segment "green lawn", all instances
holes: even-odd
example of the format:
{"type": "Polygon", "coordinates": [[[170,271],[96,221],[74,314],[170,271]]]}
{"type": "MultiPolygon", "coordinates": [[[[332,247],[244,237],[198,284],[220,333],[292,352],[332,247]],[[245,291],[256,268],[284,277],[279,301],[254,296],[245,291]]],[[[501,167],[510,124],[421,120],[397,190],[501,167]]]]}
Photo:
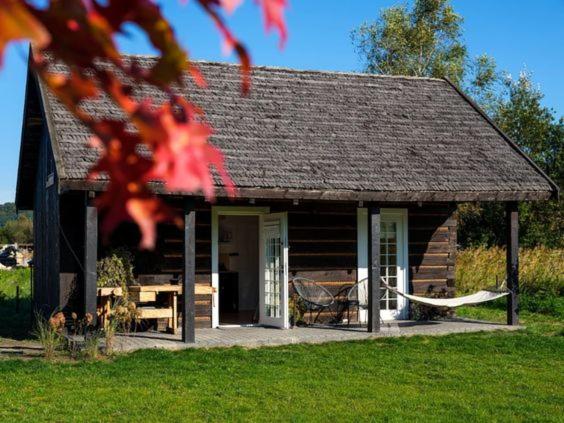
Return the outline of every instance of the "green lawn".
{"type": "MultiPolygon", "coordinates": [[[[0,361],[0,421],[33,420],[167,420],[293,420],[297,421],[358,420],[426,420],[449,421],[473,420],[496,421],[561,421],[564,410],[564,340],[561,321],[551,321],[548,330],[537,323],[539,316],[527,315],[524,320],[531,322],[531,329],[514,333],[491,333],[411,338],[282,347],[247,350],[239,348],[173,352],[145,351],[117,357],[111,361],[51,363],[40,360],[25,361],[11,360],[0,361]]],[[[495,318],[502,318],[498,310],[477,310],[495,318]]],[[[466,315],[477,311],[465,310],[466,315]]]]}
{"type": "MultiPolygon", "coordinates": [[[[412,420],[425,421],[562,421],[564,409],[564,322],[561,315],[544,315],[524,312],[522,318],[528,328],[522,331],[389,339],[316,345],[301,345],[247,350],[239,348],[171,352],[161,351],[141,351],[107,360],[88,362],[65,361],[50,363],[43,360],[0,360],[0,421],[101,421],[157,421],[188,420],[239,421],[256,420],[283,421],[375,420],[398,421],[412,420]]],[[[503,321],[504,310],[492,308],[462,308],[459,314],[469,317],[503,321]]]]}
{"type": "Polygon", "coordinates": [[[28,336],[31,323],[30,312],[30,269],[16,269],[10,271],[0,270],[0,337],[21,339],[28,336]],[[19,312],[16,312],[16,294],[17,286],[20,286],[20,297],[19,312]]]}

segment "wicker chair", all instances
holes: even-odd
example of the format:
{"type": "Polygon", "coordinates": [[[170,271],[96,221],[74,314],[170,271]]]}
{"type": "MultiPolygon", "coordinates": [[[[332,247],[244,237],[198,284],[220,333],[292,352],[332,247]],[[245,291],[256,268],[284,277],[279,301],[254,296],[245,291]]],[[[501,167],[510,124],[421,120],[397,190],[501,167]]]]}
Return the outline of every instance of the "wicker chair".
{"type": "Polygon", "coordinates": [[[324,287],[318,284],[314,281],[306,278],[293,278],[292,283],[295,291],[301,299],[306,307],[306,312],[310,311],[310,320],[309,324],[312,324],[316,322],[320,314],[324,310],[330,310],[330,308],[335,302],[334,296],[324,287]],[[318,312],[313,320],[312,319],[314,310],[318,312]]]}
{"type": "MultiPolygon", "coordinates": [[[[347,301],[346,305],[347,309],[347,321],[350,326],[350,310],[351,306],[356,307],[357,309],[357,318],[360,325],[360,310],[368,310],[368,278],[364,278],[358,282],[353,285],[349,290],[347,294],[347,301]]],[[[380,300],[385,296],[386,291],[384,290],[381,294],[380,300]]],[[[383,323],[383,321],[380,317],[380,322],[383,323]]]]}

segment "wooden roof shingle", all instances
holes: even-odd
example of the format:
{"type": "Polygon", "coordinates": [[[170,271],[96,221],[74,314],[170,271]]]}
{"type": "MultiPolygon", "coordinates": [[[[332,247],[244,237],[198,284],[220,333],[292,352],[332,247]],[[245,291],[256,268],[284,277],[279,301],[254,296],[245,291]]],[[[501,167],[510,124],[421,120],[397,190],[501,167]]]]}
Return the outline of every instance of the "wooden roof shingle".
{"type": "MultiPolygon", "coordinates": [[[[220,63],[198,62],[209,85],[209,89],[201,89],[188,82],[180,93],[202,107],[215,132],[211,141],[224,152],[228,171],[244,196],[254,197],[323,198],[327,199],[420,201],[515,200],[542,199],[557,195],[558,188],[508,139],[485,116],[477,107],[447,80],[428,78],[401,77],[254,67],[252,73],[252,88],[249,97],[241,97],[239,66],[220,63]]],[[[90,134],[53,96],[43,91],[43,105],[55,151],[58,155],[58,176],[62,187],[84,189],[102,187],[103,181],[88,185],[85,181],[88,169],[96,161],[97,151],[85,146],[90,134]]],[[[115,107],[104,98],[84,105],[87,110],[99,116],[120,116],[115,107]]],[[[148,87],[136,87],[136,95],[154,98],[156,103],[165,99],[162,94],[148,87]]],[[[146,66],[156,59],[135,55],[134,59],[146,66]]],[[[29,148],[24,135],[22,149],[29,148]]]]}

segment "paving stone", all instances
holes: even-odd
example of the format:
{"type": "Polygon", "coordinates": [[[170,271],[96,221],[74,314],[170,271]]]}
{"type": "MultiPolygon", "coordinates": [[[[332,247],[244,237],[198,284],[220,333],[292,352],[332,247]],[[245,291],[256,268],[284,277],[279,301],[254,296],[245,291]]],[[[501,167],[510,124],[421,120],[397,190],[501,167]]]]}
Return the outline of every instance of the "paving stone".
{"type": "Polygon", "coordinates": [[[116,351],[128,352],[140,349],[146,349],[159,348],[171,350],[190,348],[206,348],[240,346],[248,348],[305,343],[318,343],[359,340],[383,337],[395,337],[425,335],[444,335],[457,333],[472,332],[521,329],[521,326],[510,326],[487,322],[462,319],[445,320],[424,322],[400,321],[385,324],[379,333],[367,333],[366,328],[352,327],[336,327],[326,326],[300,327],[286,330],[264,327],[236,327],[196,330],[196,342],[192,344],[181,343],[181,336],[151,331],[117,336],[115,342],[116,351]]]}

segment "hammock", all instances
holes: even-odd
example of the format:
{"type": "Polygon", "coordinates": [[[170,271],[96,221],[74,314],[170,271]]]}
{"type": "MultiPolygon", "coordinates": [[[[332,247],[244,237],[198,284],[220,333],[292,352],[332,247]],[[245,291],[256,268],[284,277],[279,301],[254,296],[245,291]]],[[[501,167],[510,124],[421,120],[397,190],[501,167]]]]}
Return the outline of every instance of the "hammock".
{"type": "Polygon", "coordinates": [[[473,294],[465,296],[453,298],[431,298],[412,295],[401,292],[387,284],[385,280],[381,278],[382,285],[387,289],[414,302],[436,307],[442,307],[453,308],[465,305],[469,305],[481,303],[494,300],[505,296],[509,294],[508,290],[502,288],[498,288],[490,290],[487,289],[481,290],[473,294]]]}

